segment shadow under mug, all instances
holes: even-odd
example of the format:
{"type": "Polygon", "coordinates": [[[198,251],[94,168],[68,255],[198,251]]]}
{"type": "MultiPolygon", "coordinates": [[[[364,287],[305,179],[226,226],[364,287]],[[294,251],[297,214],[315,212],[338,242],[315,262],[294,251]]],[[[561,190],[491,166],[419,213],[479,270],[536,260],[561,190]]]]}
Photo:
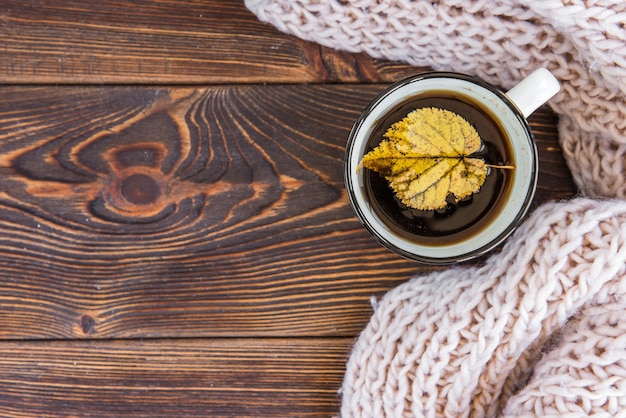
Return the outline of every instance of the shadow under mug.
{"type": "Polygon", "coordinates": [[[521,222],[532,201],[536,186],[538,170],[537,151],[532,133],[526,118],[560,90],[559,83],[548,70],[542,68],[535,71],[506,93],[479,79],[462,74],[449,72],[431,72],[408,78],[392,85],[373,100],[357,120],[348,139],[345,163],[345,182],[351,204],[358,218],[367,230],[383,245],[395,253],[410,259],[431,264],[444,264],[463,261],[480,256],[502,243],[521,222]],[[423,107],[439,107],[459,113],[476,128],[490,156],[499,164],[514,165],[514,170],[491,168],[485,183],[469,200],[449,204],[444,211],[424,211],[408,208],[395,198],[385,179],[377,173],[361,167],[361,161],[364,155],[379,144],[389,126],[405,117],[408,112],[423,107]]]}

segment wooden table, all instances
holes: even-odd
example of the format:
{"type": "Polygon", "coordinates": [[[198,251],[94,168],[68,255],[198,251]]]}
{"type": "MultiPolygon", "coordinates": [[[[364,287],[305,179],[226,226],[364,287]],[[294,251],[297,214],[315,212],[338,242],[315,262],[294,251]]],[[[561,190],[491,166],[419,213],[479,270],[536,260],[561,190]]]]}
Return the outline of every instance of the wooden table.
{"type": "MultiPolygon", "coordinates": [[[[304,417],[337,415],[345,363],[352,343],[371,315],[370,301],[418,273],[436,269],[402,259],[379,246],[358,222],[348,203],[342,176],[344,149],[350,128],[364,106],[389,83],[425,70],[331,50],[284,34],[258,21],[238,0],[159,1],[1,0],[0,17],[0,417],[304,417]]],[[[557,141],[556,117],[544,108],[531,118],[540,151],[541,171],[535,205],[576,193],[557,141]]]]}

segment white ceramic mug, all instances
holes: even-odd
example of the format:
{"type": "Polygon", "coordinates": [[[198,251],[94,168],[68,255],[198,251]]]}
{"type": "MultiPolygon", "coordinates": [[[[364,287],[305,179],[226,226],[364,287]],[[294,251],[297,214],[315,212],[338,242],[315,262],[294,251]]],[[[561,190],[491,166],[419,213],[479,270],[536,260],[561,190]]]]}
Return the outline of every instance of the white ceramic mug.
{"type": "MultiPolygon", "coordinates": [[[[431,72],[409,78],[392,85],[373,100],[357,120],[348,139],[345,164],[345,182],[353,209],[364,226],[378,241],[391,250],[405,257],[426,263],[441,264],[464,261],[481,255],[500,244],[518,226],[528,209],[535,192],[538,170],[537,152],[532,133],[526,118],[558,92],[561,85],[547,69],[540,68],[531,74],[512,89],[505,93],[484,81],[462,74],[446,72],[431,72]],[[372,202],[367,170],[360,167],[362,156],[383,139],[380,133],[382,121],[404,104],[417,103],[422,97],[435,98],[438,94],[465,99],[492,119],[507,142],[506,146],[515,167],[507,181],[506,193],[502,192],[497,211],[485,216],[481,227],[467,236],[436,243],[431,238],[425,239],[407,229],[391,225],[389,221],[372,202]]],[[[462,230],[457,235],[464,236],[462,230]]]]}

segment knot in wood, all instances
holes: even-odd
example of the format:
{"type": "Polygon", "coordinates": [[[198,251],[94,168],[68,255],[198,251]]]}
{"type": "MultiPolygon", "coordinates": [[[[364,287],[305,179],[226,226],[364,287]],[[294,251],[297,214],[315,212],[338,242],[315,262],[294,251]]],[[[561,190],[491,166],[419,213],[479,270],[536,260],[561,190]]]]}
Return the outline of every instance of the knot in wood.
{"type": "Polygon", "coordinates": [[[152,222],[168,215],[175,209],[176,202],[170,195],[170,179],[158,170],[146,167],[139,166],[113,172],[98,185],[103,188],[97,198],[90,203],[90,210],[93,214],[110,221],[125,223],[144,222],[152,222]]]}
{"type": "Polygon", "coordinates": [[[137,174],[133,174],[122,180],[120,187],[121,194],[129,203],[137,205],[146,205],[154,203],[159,200],[162,193],[162,189],[156,179],[146,174],[139,173],[137,174]]]}
{"type": "Polygon", "coordinates": [[[86,314],[80,317],[80,326],[83,333],[87,335],[96,333],[95,332],[95,328],[96,322],[94,318],[89,315],[86,314]]]}

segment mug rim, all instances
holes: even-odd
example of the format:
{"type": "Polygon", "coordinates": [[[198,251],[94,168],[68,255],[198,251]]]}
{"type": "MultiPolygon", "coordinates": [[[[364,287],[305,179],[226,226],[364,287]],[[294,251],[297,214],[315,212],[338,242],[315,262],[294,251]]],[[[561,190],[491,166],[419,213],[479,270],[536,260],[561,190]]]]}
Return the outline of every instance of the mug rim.
{"type": "MultiPolygon", "coordinates": [[[[355,123],[348,138],[345,154],[344,169],[344,180],[351,206],[360,222],[378,242],[388,249],[408,259],[428,264],[447,264],[469,260],[481,256],[499,245],[517,228],[528,211],[535,193],[537,183],[539,162],[537,149],[533,134],[527,120],[515,103],[510,100],[503,91],[479,78],[456,72],[444,71],[430,71],[403,79],[390,85],[376,96],[361,113],[355,123]],[[511,112],[515,121],[523,131],[528,147],[529,169],[530,177],[525,195],[522,199],[516,214],[501,231],[499,231],[484,244],[464,252],[446,255],[446,245],[436,247],[441,248],[442,256],[417,254],[393,243],[374,225],[369,222],[365,212],[373,213],[373,209],[367,209],[360,206],[353,184],[352,177],[357,174],[354,170],[351,160],[354,153],[355,141],[369,115],[387,98],[398,90],[408,85],[433,78],[461,80],[478,86],[495,95],[511,112]]],[[[408,94],[401,99],[393,102],[388,106],[396,105],[412,96],[408,94]]],[[[398,241],[405,241],[412,246],[407,239],[398,237],[398,241]]],[[[387,115],[388,109],[381,111],[380,115],[387,115]]],[[[495,222],[491,222],[486,228],[492,227],[495,222]]],[[[498,116],[498,120],[502,123],[504,118],[498,116]]],[[[507,210],[508,202],[501,211],[507,210]]],[[[487,106],[494,112],[493,106],[487,106]]],[[[493,221],[499,221],[497,216],[493,221]]],[[[359,154],[359,161],[363,157],[359,154]]],[[[385,224],[379,219],[380,224],[385,224]]],[[[383,119],[379,115],[378,120],[383,119]]],[[[479,98],[474,99],[484,101],[479,98]]]]}

